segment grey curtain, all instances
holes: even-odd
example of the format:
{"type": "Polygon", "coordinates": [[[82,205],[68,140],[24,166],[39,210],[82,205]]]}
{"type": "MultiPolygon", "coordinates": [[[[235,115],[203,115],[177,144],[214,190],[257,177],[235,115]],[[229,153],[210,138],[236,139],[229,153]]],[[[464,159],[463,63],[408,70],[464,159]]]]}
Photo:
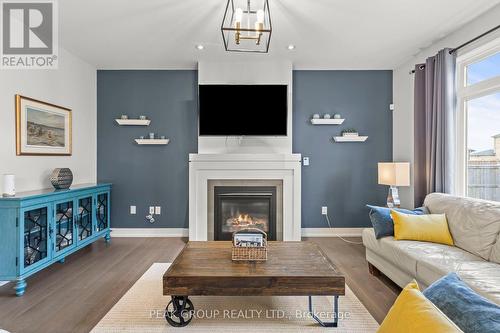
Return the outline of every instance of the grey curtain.
{"type": "Polygon", "coordinates": [[[416,64],[415,69],[414,106],[414,188],[415,206],[421,206],[426,195],[433,192],[453,193],[455,178],[455,146],[456,124],[456,91],[455,76],[456,60],[455,55],[449,53],[450,49],[443,49],[435,56],[428,58],[425,64],[416,64]]]}

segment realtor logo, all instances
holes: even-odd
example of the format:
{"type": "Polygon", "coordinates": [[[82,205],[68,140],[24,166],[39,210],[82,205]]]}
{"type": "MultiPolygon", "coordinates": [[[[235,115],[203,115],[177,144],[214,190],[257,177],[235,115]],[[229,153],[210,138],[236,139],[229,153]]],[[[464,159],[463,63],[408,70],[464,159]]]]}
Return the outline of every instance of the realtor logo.
{"type": "Polygon", "coordinates": [[[1,16],[2,20],[1,29],[1,68],[6,69],[53,69],[57,68],[57,19],[56,4],[55,0],[31,1],[31,2],[8,0],[1,0],[1,16]]]}

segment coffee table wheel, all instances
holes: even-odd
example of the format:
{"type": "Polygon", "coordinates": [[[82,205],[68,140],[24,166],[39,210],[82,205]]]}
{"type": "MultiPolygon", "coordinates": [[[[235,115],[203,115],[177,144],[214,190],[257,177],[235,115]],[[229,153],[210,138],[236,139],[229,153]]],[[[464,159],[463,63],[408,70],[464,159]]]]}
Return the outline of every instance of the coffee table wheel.
{"type": "Polygon", "coordinates": [[[189,300],[187,296],[172,296],[172,300],[168,304],[165,310],[165,318],[170,325],[174,327],[183,327],[188,325],[193,318],[194,308],[193,303],[189,300]]]}

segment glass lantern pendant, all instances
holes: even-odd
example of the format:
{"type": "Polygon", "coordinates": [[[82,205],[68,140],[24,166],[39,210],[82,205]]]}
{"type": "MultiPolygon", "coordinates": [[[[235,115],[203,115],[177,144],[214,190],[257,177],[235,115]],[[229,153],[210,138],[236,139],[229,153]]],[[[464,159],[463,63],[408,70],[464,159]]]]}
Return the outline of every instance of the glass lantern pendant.
{"type": "Polygon", "coordinates": [[[224,44],[226,51],[268,53],[272,29],[268,0],[228,0],[221,28],[224,44]]]}

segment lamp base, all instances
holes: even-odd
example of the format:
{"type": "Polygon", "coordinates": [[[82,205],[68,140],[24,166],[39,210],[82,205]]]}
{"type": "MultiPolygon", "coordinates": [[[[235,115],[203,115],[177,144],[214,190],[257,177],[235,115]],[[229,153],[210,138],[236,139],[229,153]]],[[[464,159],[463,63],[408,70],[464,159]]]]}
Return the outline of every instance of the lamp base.
{"type": "Polygon", "coordinates": [[[400,201],[398,192],[398,188],[395,186],[390,186],[387,198],[387,207],[392,208],[396,208],[400,207],[400,201]]]}

